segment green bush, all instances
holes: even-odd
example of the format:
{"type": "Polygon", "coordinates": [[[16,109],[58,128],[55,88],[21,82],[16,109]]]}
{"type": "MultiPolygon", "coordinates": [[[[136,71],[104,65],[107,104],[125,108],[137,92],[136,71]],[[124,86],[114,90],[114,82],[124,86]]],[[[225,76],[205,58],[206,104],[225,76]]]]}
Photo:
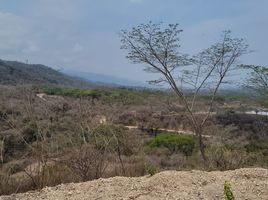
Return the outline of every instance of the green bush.
{"type": "Polygon", "coordinates": [[[145,163],[144,166],[144,168],[146,172],[147,173],[151,176],[155,175],[157,172],[156,168],[152,165],[147,163],[145,163]]]}
{"type": "Polygon", "coordinates": [[[225,200],[234,200],[235,199],[233,194],[231,190],[231,184],[229,182],[225,181],[224,186],[224,192],[225,200]]]}
{"type": "Polygon", "coordinates": [[[148,142],[148,146],[152,148],[157,147],[164,147],[168,148],[171,152],[175,153],[176,152],[180,152],[184,153],[184,155],[188,156],[192,155],[195,145],[195,141],[193,137],[192,136],[184,135],[180,135],[173,133],[164,133],[157,135],[157,136],[148,142]]]}

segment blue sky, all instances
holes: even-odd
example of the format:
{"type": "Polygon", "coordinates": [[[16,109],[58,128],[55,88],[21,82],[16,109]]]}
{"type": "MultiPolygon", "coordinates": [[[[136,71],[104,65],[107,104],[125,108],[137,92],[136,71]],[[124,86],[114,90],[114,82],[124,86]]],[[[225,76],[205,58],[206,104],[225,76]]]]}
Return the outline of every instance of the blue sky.
{"type": "Polygon", "coordinates": [[[179,23],[184,31],[181,36],[182,49],[187,53],[191,54],[196,53],[216,41],[223,30],[231,29],[234,36],[245,38],[254,52],[241,58],[244,63],[268,66],[268,47],[267,43],[268,31],[268,0],[0,0],[0,54],[2,59],[23,61],[27,60],[31,63],[41,63],[57,69],[61,68],[112,75],[140,81],[150,80],[152,76],[142,71],[143,66],[132,65],[126,60],[124,51],[120,50],[120,40],[118,34],[121,29],[126,29],[136,25],[150,21],[170,23],[179,23]]]}

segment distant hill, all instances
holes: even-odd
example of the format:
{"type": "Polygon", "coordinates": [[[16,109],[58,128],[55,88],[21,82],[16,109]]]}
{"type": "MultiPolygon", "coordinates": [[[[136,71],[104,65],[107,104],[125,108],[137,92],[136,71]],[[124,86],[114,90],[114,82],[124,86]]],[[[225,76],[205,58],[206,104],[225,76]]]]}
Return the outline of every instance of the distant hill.
{"type": "Polygon", "coordinates": [[[66,74],[74,77],[78,77],[83,79],[84,80],[88,81],[101,85],[108,86],[106,85],[113,86],[122,86],[141,87],[149,87],[149,85],[148,84],[137,81],[127,79],[114,76],[100,74],[87,72],[82,72],[70,70],[63,70],[62,72],[66,74]]]}
{"type": "Polygon", "coordinates": [[[15,61],[8,61],[0,60],[0,84],[5,85],[31,84],[50,84],[63,85],[68,86],[89,87],[91,84],[73,77],[69,76],[51,68],[43,65],[37,64],[27,64],[15,61]]]}

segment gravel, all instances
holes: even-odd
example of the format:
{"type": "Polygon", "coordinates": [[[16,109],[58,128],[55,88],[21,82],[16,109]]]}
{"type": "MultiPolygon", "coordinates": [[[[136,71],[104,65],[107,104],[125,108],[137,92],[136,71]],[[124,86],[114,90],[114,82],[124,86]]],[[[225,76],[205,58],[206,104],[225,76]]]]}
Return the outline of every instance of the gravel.
{"type": "Polygon", "coordinates": [[[227,181],[231,183],[232,189],[236,200],[268,200],[268,169],[254,168],[248,168],[246,169],[240,169],[232,171],[219,172],[219,171],[208,172],[200,171],[164,171],[153,176],[135,177],[115,177],[106,179],[102,179],[81,183],[62,184],[55,187],[47,187],[39,191],[35,191],[22,194],[14,194],[10,196],[0,196],[0,200],[39,200],[43,199],[54,200],[110,200],[155,200],[159,199],[168,200],[224,200],[223,188],[224,182],[227,181]]]}

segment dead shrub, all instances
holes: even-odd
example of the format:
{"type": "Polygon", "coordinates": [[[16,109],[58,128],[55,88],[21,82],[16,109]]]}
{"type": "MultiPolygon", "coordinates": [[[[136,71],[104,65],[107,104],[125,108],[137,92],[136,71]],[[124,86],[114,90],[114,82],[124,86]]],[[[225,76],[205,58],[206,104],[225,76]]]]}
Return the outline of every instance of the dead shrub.
{"type": "Polygon", "coordinates": [[[173,154],[167,157],[163,157],[160,162],[161,168],[166,169],[178,169],[182,166],[185,165],[185,164],[187,157],[180,153],[175,153],[177,154],[173,154]]]}
{"type": "Polygon", "coordinates": [[[240,149],[233,149],[227,148],[229,147],[224,144],[217,144],[212,146],[207,149],[208,161],[208,168],[211,170],[231,170],[243,167],[247,164],[249,157],[249,155],[244,150],[240,149]]]}
{"type": "Polygon", "coordinates": [[[34,189],[34,187],[32,183],[29,179],[22,178],[18,175],[12,175],[10,170],[1,170],[0,173],[0,195],[9,195],[14,193],[23,192],[25,192],[34,189]]]}
{"type": "Polygon", "coordinates": [[[145,161],[144,156],[138,155],[136,156],[125,157],[124,161],[125,173],[122,172],[122,169],[120,165],[117,164],[119,163],[113,163],[113,164],[109,166],[114,168],[114,169],[113,173],[107,174],[108,177],[115,176],[121,176],[123,175],[129,177],[134,177],[141,176],[145,175],[145,171],[144,166],[145,161]]]}
{"type": "Polygon", "coordinates": [[[76,182],[77,180],[76,176],[73,173],[70,168],[69,168],[65,165],[60,163],[56,163],[51,165],[46,166],[43,170],[43,174],[42,178],[43,186],[53,186],[64,183],[72,182],[76,182]]]}
{"type": "Polygon", "coordinates": [[[104,151],[100,151],[89,145],[84,145],[79,149],[77,149],[73,151],[68,159],[63,162],[71,169],[73,173],[80,177],[81,181],[86,181],[96,179],[102,177],[108,165],[107,160],[107,153],[104,151]]]}

